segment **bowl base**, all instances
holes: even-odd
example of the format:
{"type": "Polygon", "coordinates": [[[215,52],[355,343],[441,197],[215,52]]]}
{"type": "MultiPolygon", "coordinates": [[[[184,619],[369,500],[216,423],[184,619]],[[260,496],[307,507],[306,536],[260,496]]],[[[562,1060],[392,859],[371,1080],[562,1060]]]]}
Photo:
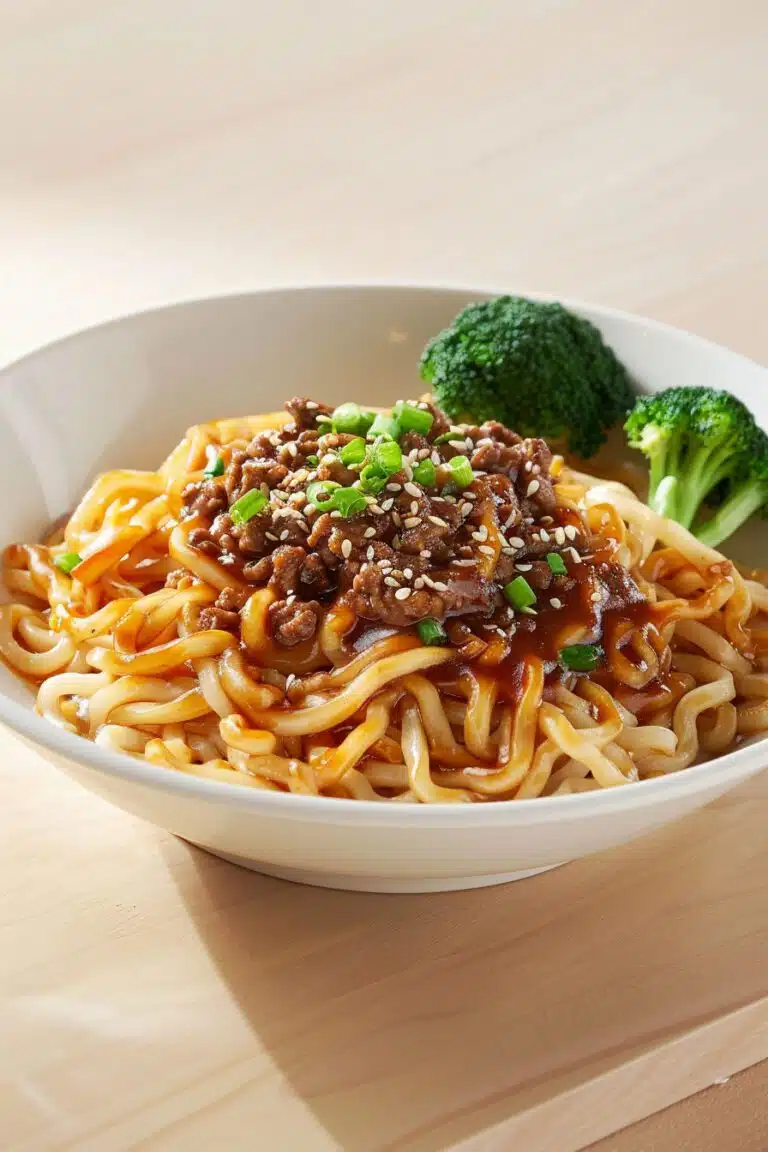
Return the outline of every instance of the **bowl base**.
{"type": "Polygon", "coordinates": [[[365,876],[350,874],[324,873],[286,867],[278,867],[206,848],[208,852],[233,864],[283,880],[317,887],[361,892],[410,894],[459,891],[504,884],[534,876],[563,865],[559,864],[514,872],[484,875],[413,879],[393,876],[365,876]]]}

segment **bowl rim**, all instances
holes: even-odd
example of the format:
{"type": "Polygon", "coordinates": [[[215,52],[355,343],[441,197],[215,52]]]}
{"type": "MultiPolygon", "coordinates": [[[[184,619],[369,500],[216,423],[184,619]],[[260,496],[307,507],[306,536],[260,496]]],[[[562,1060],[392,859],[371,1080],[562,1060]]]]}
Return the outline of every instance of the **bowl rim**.
{"type": "MultiPolygon", "coordinates": [[[[753,762],[764,739],[742,745],[723,755],[666,776],[621,787],[561,796],[537,797],[535,804],[502,802],[469,805],[450,803],[400,805],[257,790],[173,771],[102,747],[43,718],[33,710],[11,700],[0,689],[0,721],[35,746],[100,773],[191,799],[198,798],[274,816],[339,823],[383,823],[395,826],[457,824],[467,827],[513,822],[546,822],[549,814],[563,819],[569,812],[574,819],[622,808],[652,805],[686,792],[696,792],[719,775],[727,786],[768,767],[753,762]]],[[[267,286],[208,295],[177,298],[159,306],[142,308],[72,331],[0,366],[0,386],[12,371],[89,336],[167,312],[258,297],[323,292],[402,292],[414,295],[440,293],[486,297],[513,293],[544,301],[557,301],[578,313],[653,330],[666,337],[739,362],[768,377],[768,369],[752,359],[695,333],[631,312],[552,293],[450,282],[383,280],[315,282],[267,286]]]]}

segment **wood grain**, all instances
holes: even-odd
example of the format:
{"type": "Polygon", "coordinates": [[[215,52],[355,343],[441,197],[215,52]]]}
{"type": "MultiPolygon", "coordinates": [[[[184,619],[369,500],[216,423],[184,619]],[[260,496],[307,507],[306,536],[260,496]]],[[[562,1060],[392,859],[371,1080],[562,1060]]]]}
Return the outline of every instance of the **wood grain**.
{"type": "MultiPolygon", "coordinates": [[[[768,232],[765,227],[768,6],[760,1],[651,0],[640,6],[597,0],[412,0],[193,4],[176,0],[0,0],[0,358],[6,360],[77,327],[167,300],[269,284],[354,279],[464,282],[553,291],[646,312],[767,360],[768,232]]],[[[103,805],[54,772],[11,736],[0,737],[0,1146],[18,1150],[231,1149],[434,1150],[447,1147],[569,1152],[768,1056],[767,776],[676,827],[637,844],[506,889],[422,898],[372,897],[297,889],[238,871],[103,805]]],[[[673,1109],[649,1138],[624,1132],[616,1149],[678,1149],[673,1109]]]]}

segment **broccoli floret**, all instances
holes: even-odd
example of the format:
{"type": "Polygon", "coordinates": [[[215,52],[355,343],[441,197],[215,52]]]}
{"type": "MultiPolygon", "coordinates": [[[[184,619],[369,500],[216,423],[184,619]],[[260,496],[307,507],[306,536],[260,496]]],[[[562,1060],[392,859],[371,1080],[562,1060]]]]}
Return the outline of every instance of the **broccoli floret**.
{"type": "Polygon", "coordinates": [[[457,317],[452,326],[434,337],[425,348],[421,361],[421,377],[430,384],[438,404],[454,419],[497,420],[524,435],[535,435],[566,442],[569,450],[584,458],[594,454],[606,436],[604,432],[624,417],[635,399],[628,374],[595,326],[556,303],[543,303],[519,297],[507,296],[469,305],[457,317]]]}
{"type": "Polygon", "coordinates": [[[639,399],[624,425],[630,445],[642,451],[648,459],[650,472],[648,502],[653,509],[692,530],[703,542],[715,547],[768,500],[768,438],[759,428],[747,407],[728,392],[708,388],[679,387],[639,399]],[[704,506],[720,508],[710,520],[703,514],[704,506]]]}

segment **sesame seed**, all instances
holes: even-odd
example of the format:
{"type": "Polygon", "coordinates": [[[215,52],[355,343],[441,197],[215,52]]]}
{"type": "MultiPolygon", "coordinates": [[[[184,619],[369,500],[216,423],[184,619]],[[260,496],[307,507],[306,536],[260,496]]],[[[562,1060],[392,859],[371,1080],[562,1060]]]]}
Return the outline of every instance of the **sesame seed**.
{"type": "Polygon", "coordinates": [[[456,566],[460,566],[464,567],[469,566],[473,566],[475,563],[475,561],[471,559],[455,559],[451,562],[456,566]]]}
{"type": "Polygon", "coordinates": [[[309,410],[314,410],[318,408],[318,403],[312,400],[306,400],[305,407],[309,410]]]}
{"type": "MultiPolygon", "coordinates": [[[[418,516],[412,516],[407,518],[403,521],[405,528],[413,528],[419,525],[421,521],[418,516]]],[[[399,519],[395,513],[394,515],[398,521],[399,519]]]]}
{"type": "Polygon", "coordinates": [[[479,545],[478,551],[486,555],[490,555],[491,556],[495,555],[495,550],[492,546],[486,545],[479,545]]]}
{"type": "Polygon", "coordinates": [[[393,508],[394,501],[391,497],[383,502],[381,506],[384,512],[388,512],[393,508]]]}
{"type": "Polygon", "coordinates": [[[344,558],[349,558],[351,554],[352,548],[352,542],[348,539],[343,539],[341,546],[341,551],[344,558]]]}
{"type": "Polygon", "coordinates": [[[564,532],[567,538],[571,540],[575,539],[577,535],[577,529],[572,525],[570,524],[564,527],[564,532]]]}
{"type": "Polygon", "coordinates": [[[541,522],[548,527],[552,525],[554,522],[552,517],[548,515],[544,515],[546,516],[541,517],[541,522]]]}
{"type": "Polygon", "coordinates": [[[286,598],[286,603],[288,606],[292,605],[296,598],[296,594],[292,593],[286,598]]]}
{"type": "Polygon", "coordinates": [[[405,492],[415,497],[421,497],[421,492],[417,486],[410,482],[407,482],[404,486],[405,492]]]}
{"type": "Polygon", "coordinates": [[[341,518],[341,512],[338,510],[333,510],[330,514],[331,519],[332,518],[337,519],[341,518]]]}
{"type": "Polygon", "coordinates": [[[556,527],[555,533],[554,533],[556,542],[561,545],[565,544],[566,535],[563,527],[556,527]]]}
{"type": "Polygon", "coordinates": [[[266,540],[267,539],[274,542],[278,542],[278,537],[273,534],[269,532],[265,533],[266,540]]]}
{"type": "Polygon", "coordinates": [[[408,598],[411,594],[411,588],[399,588],[395,593],[395,598],[399,600],[404,600],[408,598]]]}
{"type": "Polygon", "coordinates": [[[435,588],[435,581],[431,579],[426,573],[423,577],[424,584],[431,588],[435,588]]]}
{"type": "Polygon", "coordinates": [[[285,681],[285,690],[287,691],[292,685],[296,679],[296,675],[293,673],[289,673],[285,681]]]}
{"type": "Polygon", "coordinates": [[[368,505],[368,510],[376,514],[384,515],[384,511],[378,504],[374,503],[368,505]]]}
{"type": "Polygon", "coordinates": [[[520,563],[515,566],[517,570],[523,572],[529,572],[532,568],[531,564],[520,563]]]}
{"type": "Polygon", "coordinates": [[[518,537],[509,537],[509,543],[512,548],[517,549],[524,548],[525,542],[522,538],[518,537]]]}
{"type": "Polygon", "coordinates": [[[376,530],[373,526],[369,526],[371,527],[366,528],[364,534],[364,538],[373,538],[376,534],[376,530]]]}
{"type": "Polygon", "coordinates": [[[369,546],[366,553],[366,557],[368,561],[373,561],[375,555],[375,551],[373,546],[369,546]]]}
{"type": "Polygon", "coordinates": [[[535,616],[538,614],[536,610],[530,607],[526,607],[521,610],[527,615],[531,615],[535,616]]]}
{"type": "Polygon", "coordinates": [[[332,423],[331,416],[324,414],[319,414],[316,418],[316,423],[332,423]]]}
{"type": "Polygon", "coordinates": [[[333,453],[327,453],[321,458],[320,463],[323,465],[329,465],[335,463],[336,459],[333,453]]]}
{"type": "Polygon", "coordinates": [[[439,517],[433,515],[429,515],[428,519],[434,524],[441,527],[448,527],[447,523],[439,517]]]}
{"type": "Polygon", "coordinates": [[[413,501],[410,505],[410,511],[412,515],[416,515],[419,510],[419,505],[418,501],[413,501]]]}
{"type": "Polygon", "coordinates": [[[424,585],[424,578],[420,576],[414,580],[414,588],[418,590],[422,589],[424,585]]]}
{"type": "Polygon", "coordinates": [[[573,559],[574,563],[579,564],[582,562],[581,558],[578,552],[573,546],[566,550],[569,551],[573,559]]]}
{"type": "Polygon", "coordinates": [[[419,554],[421,558],[430,559],[431,557],[431,553],[429,549],[421,550],[419,554]]]}
{"type": "Polygon", "coordinates": [[[392,513],[392,518],[394,523],[397,528],[402,528],[402,520],[399,514],[395,509],[392,513]]]}
{"type": "Polygon", "coordinates": [[[393,482],[386,485],[386,490],[392,492],[400,492],[402,487],[399,483],[393,482]]]}
{"type": "Polygon", "coordinates": [[[298,451],[296,443],[293,441],[288,441],[284,446],[290,455],[294,457],[296,456],[298,451]]]}
{"type": "Polygon", "coordinates": [[[446,592],[448,589],[446,584],[442,582],[438,581],[433,581],[432,585],[434,589],[440,592],[446,592]]]}
{"type": "Polygon", "coordinates": [[[397,580],[390,576],[385,576],[384,581],[385,585],[391,587],[398,588],[399,585],[397,580]]]}
{"type": "Polygon", "coordinates": [[[486,525],[481,525],[473,535],[473,539],[481,542],[487,539],[488,535],[488,530],[486,525]]]}
{"type": "Polygon", "coordinates": [[[442,496],[443,501],[449,504],[455,505],[457,501],[455,497],[449,494],[446,494],[442,496]]]}
{"type": "Polygon", "coordinates": [[[436,466],[440,466],[442,462],[439,452],[435,450],[431,453],[431,457],[432,463],[436,466]]]}
{"type": "Polygon", "coordinates": [[[288,529],[285,529],[280,535],[280,540],[281,542],[287,540],[290,534],[288,529]]]}
{"type": "Polygon", "coordinates": [[[529,460],[525,463],[524,467],[524,471],[526,472],[530,472],[532,468],[532,464],[530,460],[529,460]]]}
{"type": "Polygon", "coordinates": [[[465,502],[461,504],[460,509],[461,516],[465,518],[473,511],[473,505],[469,502],[465,502]]]}
{"type": "Polygon", "coordinates": [[[529,484],[526,491],[526,497],[530,497],[534,495],[539,489],[540,485],[538,480],[532,480],[529,484]]]}
{"type": "Polygon", "coordinates": [[[540,537],[541,541],[545,543],[549,542],[550,536],[546,529],[542,528],[540,531],[540,537]]]}
{"type": "Polygon", "coordinates": [[[559,598],[554,597],[550,599],[550,604],[556,609],[562,609],[562,603],[559,598]]]}
{"type": "Polygon", "coordinates": [[[392,542],[392,549],[399,550],[401,543],[401,537],[398,535],[394,535],[392,542]]]}
{"type": "Polygon", "coordinates": [[[602,601],[602,594],[598,591],[591,593],[591,600],[596,603],[602,601]]]}
{"type": "Polygon", "coordinates": [[[541,469],[539,464],[534,464],[531,470],[532,474],[536,475],[540,474],[541,469]]]}

